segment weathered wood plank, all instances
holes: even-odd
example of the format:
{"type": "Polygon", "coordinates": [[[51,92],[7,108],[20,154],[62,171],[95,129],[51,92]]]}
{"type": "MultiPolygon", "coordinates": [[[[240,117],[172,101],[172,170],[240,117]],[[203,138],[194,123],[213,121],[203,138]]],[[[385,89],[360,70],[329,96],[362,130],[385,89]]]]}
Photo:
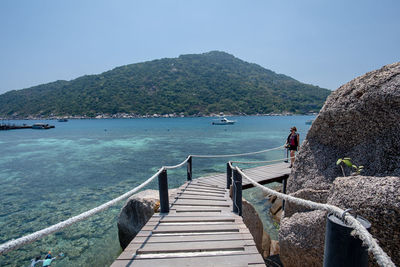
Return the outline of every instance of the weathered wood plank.
{"type": "MultiPolygon", "coordinates": [[[[185,246],[181,246],[177,243],[160,243],[139,244],[133,243],[124,250],[117,259],[123,260],[124,259],[129,259],[133,257],[148,258],[163,258],[168,257],[172,258],[182,256],[184,257],[189,255],[190,252],[191,256],[198,254],[197,255],[209,256],[215,254],[247,254],[257,252],[257,250],[253,241],[253,245],[246,245],[240,240],[238,241],[229,241],[225,243],[218,241],[213,242],[209,247],[205,247],[205,242],[193,242],[192,246],[196,246],[198,247],[191,248],[189,244],[185,242],[185,246]],[[149,249],[144,248],[148,245],[149,249]]],[[[247,240],[244,242],[251,242],[251,240],[247,240]]]]}
{"type": "Polygon", "coordinates": [[[189,225],[191,224],[173,225],[164,224],[154,225],[146,225],[141,229],[144,231],[148,230],[149,231],[153,231],[154,234],[159,233],[186,233],[217,232],[238,232],[240,228],[239,224],[229,222],[225,222],[220,224],[195,224],[189,225]]]}
{"type": "Polygon", "coordinates": [[[237,221],[235,217],[231,216],[200,216],[202,217],[196,216],[167,216],[165,217],[153,217],[148,221],[151,222],[169,223],[188,222],[233,222],[237,221]]]}
{"type": "Polygon", "coordinates": [[[188,242],[184,245],[178,242],[169,242],[168,244],[162,243],[147,243],[141,248],[137,249],[136,254],[172,253],[189,252],[217,251],[244,251],[244,246],[251,245],[252,242],[249,242],[249,240],[221,240],[219,241],[206,241],[208,242],[200,241],[188,242]]]}
{"type": "Polygon", "coordinates": [[[253,240],[252,234],[246,233],[233,232],[228,234],[224,233],[225,234],[211,234],[207,235],[201,234],[186,235],[164,236],[151,236],[150,238],[144,237],[138,237],[131,241],[132,244],[135,243],[141,244],[145,242],[150,243],[162,243],[175,242],[179,242],[184,243],[182,242],[205,241],[215,241],[238,240],[253,240]]]}
{"type": "MultiPolygon", "coordinates": [[[[182,193],[195,193],[199,194],[206,193],[211,193],[211,192],[207,190],[195,189],[187,189],[181,192],[182,193]]],[[[227,194],[224,192],[213,192],[214,195],[219,196],[224,196],[227,194]]]]}
{"type": "Polygon", "coordinates": [[[187,195],[202,196],[206,196],[221,197],[225,198],[225,195],[218,193],[201,192],[189,191],[182,191],[184,192],[179,192],[176,194],[177,196],[182,195],[187,195]]]}
{"type": "Polygon", "coordinates": [[[220,255],[208,256],[186,257],[167,258],[147,259],[123,260],[119,260],[115,261],[111,267],[125,267],[129,266],[140,267],[144,267],[161,266],[166,267],[189,266],[199,267],[210,266],[219,266],[240,267],[246,266],[250,264],[263,264],[264,262],[261,256],[257,253],[237,253],[233,255],[220,255]]]}
{"type": "Polygon", "coordinates": [[[224,203],[218,203],[214,201],[202,200],[190,200],[182,199],[184,200],[178,199],[174,204],[174,206],[178,205],[191,206],[202,206],[221,207],[228,207],[231,205],[224,203]]]}
{"type": "Polygon", "coordinates": [[[191,183],[187,188],[196,189],[196,188],[205,190],[209,190],[211,192],[225,192],[225,189],[224,188],[220,188],[207,186],[200,185],[191,183]]]}

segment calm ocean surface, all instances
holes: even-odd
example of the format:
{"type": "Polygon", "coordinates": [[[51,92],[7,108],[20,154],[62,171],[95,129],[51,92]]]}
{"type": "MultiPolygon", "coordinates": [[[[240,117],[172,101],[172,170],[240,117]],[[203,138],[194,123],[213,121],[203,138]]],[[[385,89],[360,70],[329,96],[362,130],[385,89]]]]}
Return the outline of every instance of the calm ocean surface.
{"type": "MultiPolygon", "coordinates": [[[[55,129],[45,130],[26,129],[22,130],[0,131],[0,243],[31,233],[95,207],[128,191],[150,177],[163,165],[174,165],[180,163],[190,154],[226,154],[252,152],[275,147],[284,144],[291,126],[297,126],[302,141],[310,126],[304,123],[315,116],[281,116],[277,117],[229,117],[237,121],[236,125],[222,126],[211,126],[212,118],[171,118],[92,120],[71,120],[65,123],[54,121],[43,121],[57,126],[55,129]]],[[[29,266],[32,258],[51,250],[53,255],[63,252],[66,256],[54,262],[53,266],[109,266],[120,252],[117,229],[117,217],[120,209],[124,203],[120,204],[85,221],[0,257],[0,266],[29,266]]],[[[193,158],[193,174],[197,177],[214,172],[225,172],[228,158],[210,159],[193,158]]],[[[269,207],[262,198],[262,193],[255,188],[244,191],[244,197],[255,204],[272,238],[276,239],[276,227],[271,222],[267,214],[269,207]]],[[[180,186],[186,179],[186,169],[182,168],[168,173],[170,188],[180,186]]],[[[271,160],[285,157],[283,150],[234,159],[240,160],[271,160]]],[[[38,121],[3,121],[4,123],[31,124],[38,121]]],[[[147,187],[157,189],[157,179],[147,187]]]]}

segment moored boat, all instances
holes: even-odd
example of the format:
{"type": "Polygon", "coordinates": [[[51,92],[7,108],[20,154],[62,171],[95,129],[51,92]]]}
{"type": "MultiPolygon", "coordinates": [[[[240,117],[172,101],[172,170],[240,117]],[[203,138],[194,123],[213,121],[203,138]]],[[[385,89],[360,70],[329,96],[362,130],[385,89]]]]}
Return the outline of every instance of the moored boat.
{"type": "Polygon", "coordinates": [[[212,122],[212,125],[233,125],[236,121],[226,119],[224,116],[223,118],[219,119],[216,121],[212,122]]]}

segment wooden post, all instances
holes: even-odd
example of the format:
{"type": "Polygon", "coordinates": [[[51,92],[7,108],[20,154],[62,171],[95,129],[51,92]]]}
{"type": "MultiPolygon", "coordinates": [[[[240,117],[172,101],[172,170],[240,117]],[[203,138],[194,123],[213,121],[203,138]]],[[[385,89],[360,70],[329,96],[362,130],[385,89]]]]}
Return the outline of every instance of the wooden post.
{"type": "Polygon", "coordinates": [[[288,163],[289,161],[289,150],[286,146],[285,151],[286,149],[286,160],[283,162],[288,163]]]}
{"type": "Polygon", "coordinates": [[[187,180],[190,181],[192,180],[192,156],[190,156],[187,163],[187,180]]]}
{"type": "Polygon", "coordinates": [[[227,184],[226,189],[230,189],[230,187],[232,183],[232,170],[228,161],[227,166],[227,184]]]}
{"type": "Polygon", "coordinates": [[[240,173],[235,169],[234,171],[233,169],[233,181],[234,185],[233,192],[233,212],[239,214],[237,215],[242,216],[242,177],[240,173]]]}
{"type": "MultiPolygon", "coordinates": [[[[327,215],[325,235],[324,257],[323,264],[324,267],[344,266],[345,267],[368,267],[368,248],[364,246],[359,238],[351,235],[353,228],[347,226],[343,219],[335,216],[335,215],[331,213],[327,215]]],[[[368,231],[372,225],[368,221],[360,216],[356,216],[356,218],[368,231]]]]}
{"type": "MultiPolygon", "coordinates": [[[[282,188],[283,186],[282,190],[283,194],[286,194],[287,180],[287,178],[286,178],[282,180],[282,188]]],[[[282,203],[282,210],[284,210],[285,206],[285,200],[283,200],[282,203]]]]}
{"type": "Polygon", "coordinates": [[[159,174],[158,179],[159,187],[160,207],[160,213],[168,213],[169,211],[169,202],[168,189],[167,170],[164,170],[159,174]]]}

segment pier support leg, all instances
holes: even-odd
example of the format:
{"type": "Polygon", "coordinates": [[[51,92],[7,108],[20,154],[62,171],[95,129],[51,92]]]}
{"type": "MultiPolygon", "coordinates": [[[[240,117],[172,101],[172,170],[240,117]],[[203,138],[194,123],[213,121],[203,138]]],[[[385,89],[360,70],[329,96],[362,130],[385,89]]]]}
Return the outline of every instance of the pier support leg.
{"type": "Polygon", "coordinates": [[[289,161],[289,149],[287,148],[285,148],[286,152],[286,160],[283,162],[288,163],[289,161]]]}
{"type": "Polygon", "coordinates": [[[229,163],[227,163],[227,184],[226,189],[230,189],[230,187],[232,183],[232,170],[229,163]]]}
{"type": "Polygon", "coordinates": [[[242,216],[242,177],[240,173],[236,170],[233,170],[233,185],[234,183],[233,190],[233,212],[239,215],[240,216],[242,216]]]}
{"type": "Polygon", "coordinates": [[[187,163],[187,179],[188,181],[192,181],[192,156],[190,156],[187,163]]]}
{"type": "MultiPolygon", "coordinates": [[[[368,267],[368,252],[366,247],[362,246],[362,240],[351,235],[352,228],[346,225],[342,220],[331,213],[327,217],[325,237],[324,257],[323,266],[326,267],[342,266],[347,267],[368,267]]],[[[370,223],[362,217],[358,216],[357,219],[367,230],[371,227],[370,223]]]]}
{"type": "Polygon", "coordinates": [[[168,186],[167,171],[165,170],[159,174],[158,179],[159,187],[160,207],[160,213],[168,213],[169,211],[169,205],[168,186]]]}
{"type": "MultiPolygon", "coordinates": [[[[282,180],[282,190],[283,194],[286,194],[287,182],[287,178],[286,178],[282,180]]],[[[282,203],[282,209],[284,212],[285,204],[285,200],[283,200],[282,203]]]]}

